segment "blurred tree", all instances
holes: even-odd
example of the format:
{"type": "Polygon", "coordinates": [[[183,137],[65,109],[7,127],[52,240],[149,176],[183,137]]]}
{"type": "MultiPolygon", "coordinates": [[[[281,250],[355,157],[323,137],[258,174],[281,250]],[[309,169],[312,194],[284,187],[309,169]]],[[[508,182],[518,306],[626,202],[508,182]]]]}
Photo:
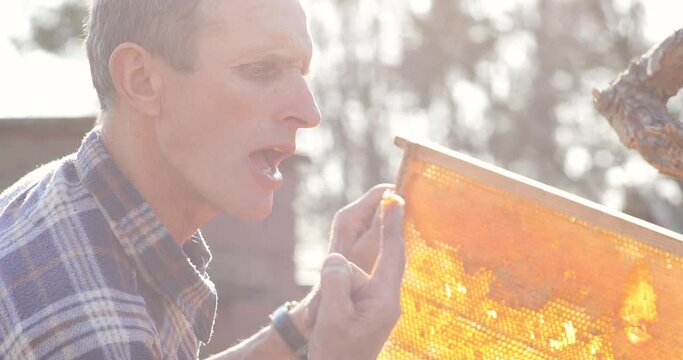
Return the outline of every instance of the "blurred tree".
{"type": "MultiPolygon", "coordinates": [[[[625,196],[626,182],[610,181],[632,158],[619,144],[612,131],[591,107],[591,88],[603,87],[628,63],[629,59],[645,50],[642,0],[551,1],[521,0],[502,2],[491,0],[377,0],[372,2],[352,0],[304,0],[309,13],[311,29],[318,48],[314,57],[316,72],[311,80],[324,116],[322,126],[303,142],[313,161],[309,167],[300,208],[303,233],[312,239],[325,238],[333,212],[377,182],[393,181],[401,153],[392,146],[393,135],[400,134],[427,138],[552,185],[600,202],[616,196],[627,209],[648,206],[626,203],[634,196],[625,196]]],[[[61,6],[40,14],[32,19],[34,44],[57,53],[81,33],[81,19],[85,9],[80,1],[68,0],[61,6]]],[[[681,229],[679,224],[649,216],[666,226],[681,229]]],[[[649,198],[661,197],[653,191],[649,198]]],[[[664,186],[671,193],[671,183],[664,186]]]]}
{"type": "Polygon", "coordinates": [[[83,31],[83,20],[87,13],[87,8],[82,1],[72,0],[61,2],[58,6],[40,9],[30,20],[31,26],[31,34],[29,40],[15,40],[15,44],[20,48],[37,46],[37,47],[50,52],[59,54],[67,50],[68,46],[79,42],[82,37],[83,31]]]}
{"type": "MultiPolygon", "coordinates": [[[[330,216],[330,211],[356,197],[372,183],[393,180],[399,155],[390,145],[394,133],[425,137],[549,184],[602,203],[616,197],[628,211],[671,228],[683,229],[671,216],[655,216],[676,209],[655,190],[657,184],[647,185],[649,202],[640,202],[641,197],[625,196],[629,183],[613,178],[634,158],[618,142],[610,127],[592,108],[591,88],[604,86],[636,55],[646,50],[643,35],[643,6],[641,0],[555,1],[514,1],[505,3],[489,0],[417,0],[401,2],[379,0],[371,3],[356,1],[310,1],[312,31],[320,50],[317,54],[317,75],[313,81],[323,113],[321,155],[315,154],[309,179],[310,189],[316,193],[307,200],[306,221],[324,223],[330,216]]],[[[665,187],[672,193],[670,180],[665,187]]]]}

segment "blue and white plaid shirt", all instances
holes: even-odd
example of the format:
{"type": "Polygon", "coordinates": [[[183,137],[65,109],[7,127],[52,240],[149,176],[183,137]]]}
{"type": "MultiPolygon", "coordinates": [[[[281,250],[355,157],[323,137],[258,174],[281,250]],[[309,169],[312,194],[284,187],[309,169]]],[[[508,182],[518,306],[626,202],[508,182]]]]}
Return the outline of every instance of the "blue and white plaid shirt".
{"type": "Polygon", "coordinates": [[[117,168],[104,147],[99,130],[95,129],[86,136],[78,152],[33,171],[0,195],[0,359],[197,359],[200,343],[208,342],[212,332],[217,300],[215,289],[206,272],[211,255],[199,232],[181,249],[146,202],[117,168]]]}

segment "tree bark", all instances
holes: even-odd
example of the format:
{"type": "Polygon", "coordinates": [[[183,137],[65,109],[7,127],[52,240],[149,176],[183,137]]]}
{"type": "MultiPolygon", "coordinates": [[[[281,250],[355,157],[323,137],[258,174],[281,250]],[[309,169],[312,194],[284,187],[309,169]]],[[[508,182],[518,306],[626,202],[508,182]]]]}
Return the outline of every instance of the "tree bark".
{"type": "Polygon", "coordinates": [[[661,172],[683,179],[683,124],[669,113],[666,106],[667,101],[683,87],[683,30],[682,28],[641,56],[632,60],[628,68],[623,72],[603,91],[593,90],[594,106],[607,119],[618,135],[624,145],[639,152],[643,158],[661,172]]]}

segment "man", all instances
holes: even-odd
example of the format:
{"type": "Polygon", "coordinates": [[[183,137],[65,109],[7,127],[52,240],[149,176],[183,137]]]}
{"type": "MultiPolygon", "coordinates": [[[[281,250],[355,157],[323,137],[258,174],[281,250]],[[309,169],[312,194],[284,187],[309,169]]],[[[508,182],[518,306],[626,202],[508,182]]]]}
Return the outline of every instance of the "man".
{"type": "MultiPolygon", "coordinates": [[[[87,135],[77,153],[32,172],[0,195],[0,357],[15,359],[45,358],[130,359],[196,359],[200,344],[209,341],[215,315],[216,293],[206,271],[210,253],[197,230],[221,210],[243,219],[261,219],[271,212],[273,192],[283,180],[277,165],[294,152],[296,130],[316,126],[321,118],[306,81],[312,48],[304,14],[297,0],[95,0],[92,5],[86,42],[93,80],[102,105],[101,124],[87,135]]],[[[376,211],[387,186],[379,186],[336,215],[330,255],[324,261],[319,292],[291,308],[274,313],[272,325],[237,346],[216,356],[227,359],[294,359],[307,342],[309,359],[370,359],[376,357],[400,315],[399,290],[404,264],[401,228],[403,209],[400,200],[376,211]]]]}

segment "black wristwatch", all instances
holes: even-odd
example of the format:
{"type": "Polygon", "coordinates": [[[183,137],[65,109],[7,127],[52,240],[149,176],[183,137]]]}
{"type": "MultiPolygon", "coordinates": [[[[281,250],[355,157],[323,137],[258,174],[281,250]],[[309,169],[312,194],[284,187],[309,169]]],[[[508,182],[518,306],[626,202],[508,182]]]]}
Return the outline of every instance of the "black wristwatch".
{"type": "Polygon", "coordinates": [[[271,326],[277,331],[280,336],[296,356],[301,360],[307,360],[308,358],[307,354],[308,344],[306,339],[297,328],[290,316],[289,313],[297,304],[296,302],[287,302],[275,310],[270,316],[271,322],[271,326]]]}

